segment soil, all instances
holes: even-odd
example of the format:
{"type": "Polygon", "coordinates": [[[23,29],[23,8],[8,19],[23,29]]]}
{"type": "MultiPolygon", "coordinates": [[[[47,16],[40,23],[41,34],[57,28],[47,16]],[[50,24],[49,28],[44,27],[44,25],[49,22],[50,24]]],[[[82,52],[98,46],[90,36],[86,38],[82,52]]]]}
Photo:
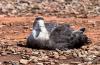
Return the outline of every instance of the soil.
{"type": "MultiPolygon", "coordinates": [[[[37,50],[37,49],[31,49],[31,48],[24,47],[24,46],[22,47],[22,46],[20,46],[18,44],[22,44],[25,45],[26,40],[28,36],[31,33],[32,30],[32,24],[34,22],[34,19],[36,16],[27,16],[25,17],[24,15],[23,17],[2,17],[2,15],[0,16],[0,63],[1,63],[4,65],[8,62],[8,64],[10,64],[10,62],[19,62],[19,65],[23,64],[23,63],[20,63],[20,59],[26,59],[29,60],[31,58],[31,56],[34,56],[39,58],[41,56],[45,55],[45,56],[50,57],[46,59],[46,57],[45,57],[44,59],[40,60],[39,59],[34,59],[37,60],[38,62],[36,62],[35,61],[33,62],[33,61],[31,61],[27,64],[26,65],[63,65],[63,64],[69,64],[69,65],[82,64],[83,63],[85,65],[85,64],[88,65],[90,61],[90,65],[95,65],[98,64],[99,65],[100,64],[100,17],[94,17],[94,18],[59,18],[55,16],[43,16],[46,21],[46,22],[67,23],[73,26],[73,28],[77,29],[81,27],[85,27],[86,28],[86,31],[85,33],[90,39],[91,40],[91,43],[88,45],[82,47],[81,49],[73,49],[73,50],[70,50],[71,52],[67,55],[68,52],[65,53],[65,55],[63,54],[62,55],[60,54],[62,52],[64,53],[64,51],[60,51],[60,50],[54,51],[54,50],[42,50],[40,49],[40,50],[37,50]],[[93,60],[87,60],[84,57],[80,57],[80,55],[75,57],[74,55],[83,51],[87,51],[87,54],[88,56],[85,57],[88,59],[89,57],[92,58],[92,57],[89,56],[94,55],[95,57],[93,57],[93,60]],[[53,52],[52,53],[58,53],[58,58],[57,57],[55,58],[55,56],[57,56],[57,55],[53,55],[53,54],[51,54],[49,55],[49,53],[53,52]],[[91,53],[94,52],[94,51],[97,52],[97,53],[91,53]],[[44,54],[41,54],[41,52],[44,53],[44,54]],[[91,50],[92,52],[90,52],[91,50]],[[99,53],[98,55],[97,53],[99,53]],[[46,60],[44,60],[45,58],[46,60]],[[60,51],[60,53],[59,52],[60,51]]],[[[85,54],[83,54],[84,56],[85,54]]],[[[16,64],[17,65],[17,63],[16,64]]]]}

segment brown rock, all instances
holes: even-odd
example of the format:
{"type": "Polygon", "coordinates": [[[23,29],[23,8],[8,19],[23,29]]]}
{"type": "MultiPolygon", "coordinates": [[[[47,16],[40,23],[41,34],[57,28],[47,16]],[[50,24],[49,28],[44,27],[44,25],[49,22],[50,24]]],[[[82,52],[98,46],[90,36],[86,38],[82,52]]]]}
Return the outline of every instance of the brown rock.
{"type": "Polygon", "coordinates": [[[38,63],[35,65],[43,65],[43,63],[38,63]]]}
{"type": "Polygon", "coordinates": [[[29,60],[21,59],[20,62],[21,64],[25,64],[25,65],[29,63],[29,60]]]}
{"type": "Polygon", "coordinates": [[[54,56],[54,58],[59,58],[59,56],[58,52],[53,52],[54,56]]]}
{"type": "Polygon", "coordinates": [[[59,56],[59,59],[63,60],[67,58],[64,56],[59,56]]]}

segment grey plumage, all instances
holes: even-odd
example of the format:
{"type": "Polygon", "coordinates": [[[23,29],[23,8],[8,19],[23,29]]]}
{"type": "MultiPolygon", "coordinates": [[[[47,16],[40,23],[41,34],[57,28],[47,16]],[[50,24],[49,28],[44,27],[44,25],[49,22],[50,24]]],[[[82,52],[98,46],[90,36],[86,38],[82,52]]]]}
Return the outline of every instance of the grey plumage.
{"type": "Polygon", "coordinates": [[[45,49],[51,49],[53,50],[58,49],[63,50],[68,49],[79,48],[84,45],[87,44],[88,44],[88,37],[84,34],[85,28],[80,28],[79,30],[75,30],[71,28],[69,24],[62,24],[58,25],[50,23],[45,23],[44,19],[42,17],[37,17],[35,20],[34,24],[33,22],[33,28],[32,32],[28,38],[27,41],[27,46],[32,47],[30,48],[45,49]]]}

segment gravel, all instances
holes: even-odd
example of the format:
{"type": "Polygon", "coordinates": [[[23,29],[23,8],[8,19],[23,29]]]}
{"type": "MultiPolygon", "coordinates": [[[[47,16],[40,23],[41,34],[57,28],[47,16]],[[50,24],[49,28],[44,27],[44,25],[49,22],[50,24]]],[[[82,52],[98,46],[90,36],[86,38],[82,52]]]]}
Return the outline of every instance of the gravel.
{"type": "Polygon", "coordinates": [[[51,1],[47,0],[7,0],[9,1],[4,0],[2,1],[0,1],[0,14],[3,14],[7,16],[29,16],[35,14],[39,14],[48,15],[62,17],[82,17],[80,18],[94,17],[100,15],[100,1],[98,0],[94,1],[96,0],[87,0],[83,1],[79,0],[49,0],[51,1]]]}
{"type": "Polygon", "coordinates": [[[100,37],[98,32],[100,29],[98,25],[94,27],[91,26],[93,25],[90,25],[88,21],[84,23],[83,21],[83,23],[78,21],[79,22],[73,23],[69,23],[71,24],[79,26],[84,25],[86,28],[87,29],[86,34],[90,37],[92,38],[91,39],[95,40],[92,44],[81,47],[83,48],[76,49],[72,49],[65,51],[57,50],[59,49],[54,50],[50,50],[36,49],[28,48],[24,46],[25,44],[25,42],[26,38],[31,31],[30,29],[32,26],[32,22],[20,23],[22,22],[15,22],[13,25],[9,24],[4,24],[4,26],[0,28],[0,32],[2,32],[2,34],[0,34],[0,64],[7,65],[7,64],[10,65],[20,65],[24,64],[29,65],[95,65],[100,64],[100,44],[99,40],[97,42],[97,38],[98,39],[100,39],[99,37],[100,37]],[[23,46],[18,46],[17,44],[21,44],[23,46]],[[99,36],[97,37],[92,37],[92,36],[99,36]],[[27,32],[22,32],[25,30],[27,32]]]}

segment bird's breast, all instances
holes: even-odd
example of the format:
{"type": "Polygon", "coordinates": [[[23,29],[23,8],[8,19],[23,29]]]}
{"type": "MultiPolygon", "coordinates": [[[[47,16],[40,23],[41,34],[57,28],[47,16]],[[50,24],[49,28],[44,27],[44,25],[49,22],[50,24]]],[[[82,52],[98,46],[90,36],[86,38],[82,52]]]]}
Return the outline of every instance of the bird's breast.
{"type": "Polygon", "coordinates": [[[49,40],[49,33],[47,32],[40,32],[40,35],[39,33],[38,39],[45,40],[49,40]]]}

